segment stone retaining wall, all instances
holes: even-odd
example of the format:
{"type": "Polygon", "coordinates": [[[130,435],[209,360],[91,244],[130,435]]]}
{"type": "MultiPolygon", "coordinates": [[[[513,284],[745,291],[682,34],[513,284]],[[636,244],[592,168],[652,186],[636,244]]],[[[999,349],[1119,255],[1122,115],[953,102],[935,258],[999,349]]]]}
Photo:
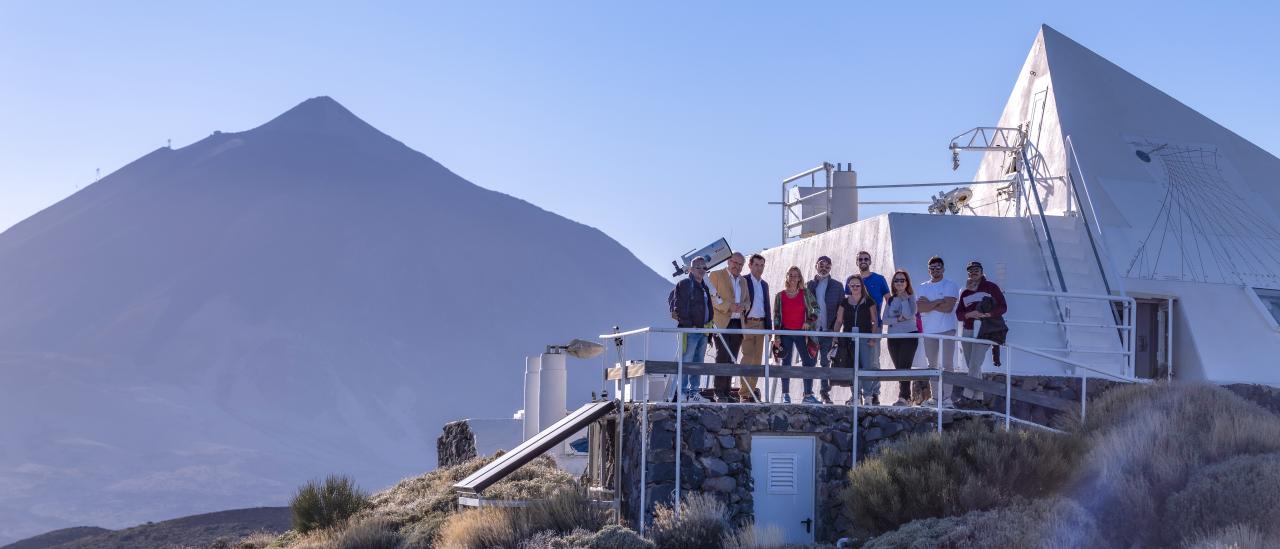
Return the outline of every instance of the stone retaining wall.
{"type": "MultiPolygon", "coordinates": [[[[727,504],[732,521],[739,524],[754,519],[751,443],[753,435],[814,435],[816,444],[816,539],[834,541],[843,533],[837,521],[841,508],[839,494],[846,486],[852,455],[852,407],[836,405],[731,404],[694,404],[684,406],[681,463],[682,493],[693,491],[713,493],[727,504]]],[[[656,502],[670,503],[675,487],[675,405],[650,403],[647,416],[648,457],[646,475],[646,516],[650,518],[656,502]]],[[[910,434],[936,431],[938,417],[935,408],[859,408],[859,460],[881,444],[910,434]]],[[[624,416],[623,505],[626,520],[635,523],[639,515],[642,405],[629,403],[624,416]]],[[[969,425],[993,426],[998,418],[949,410],[943,413],[943,429],[954,429],[969,425]]]]}

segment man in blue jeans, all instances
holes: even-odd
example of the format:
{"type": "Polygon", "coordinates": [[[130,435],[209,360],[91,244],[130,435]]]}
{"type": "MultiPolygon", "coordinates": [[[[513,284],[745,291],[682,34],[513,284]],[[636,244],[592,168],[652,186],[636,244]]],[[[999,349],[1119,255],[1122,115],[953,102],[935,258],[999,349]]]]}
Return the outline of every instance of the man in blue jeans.
{"type": "MultiPolygon", "coordinates": [[[[711,295],[705,280],[707,265],[705,258],[698,257],[692,260],[690,265],[689,276],[678,283],[673,291],[673,316],[677,321],[677,328],[705,328],[712,319],[711,295]]],[[[694,334],[683,334],[682,360],[685,364],[702,363],[705,355],[708,335],[704,333],[694,334]]],[[[698,392],[700,388],[700,376],[686,374],[681,382],[681,389],[686,396],[686,401],[695,402],[705,401],[698,392]]]]}

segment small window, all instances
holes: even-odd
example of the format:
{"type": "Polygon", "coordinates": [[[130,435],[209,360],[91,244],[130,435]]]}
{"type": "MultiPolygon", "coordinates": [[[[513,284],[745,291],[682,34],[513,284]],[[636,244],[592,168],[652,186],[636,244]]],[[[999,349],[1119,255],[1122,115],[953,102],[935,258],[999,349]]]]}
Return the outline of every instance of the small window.
{"type": "Polygon", "coordinates": [[[1250,294],[1256,298],[1255,303],[1261,308],[1270,324],[1273,329],[1280,330],[1280,290],[1260,288],[1249,288],[1250,294]]]}

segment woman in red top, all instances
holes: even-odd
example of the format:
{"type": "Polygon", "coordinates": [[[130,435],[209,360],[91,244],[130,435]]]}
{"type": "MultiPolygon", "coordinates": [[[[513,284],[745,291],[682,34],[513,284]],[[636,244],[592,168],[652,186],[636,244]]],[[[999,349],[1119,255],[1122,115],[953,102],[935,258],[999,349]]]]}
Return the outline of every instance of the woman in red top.
{"type": "MultiPolygon", "coordinates": [[[[803,275],[798,267],[792,265],[787,272],[785,289],[775,295],[773,307],[774,315],[774,326],[779,329],[801,331],[814,330],[818,314],[818,304],[815,296],[805,287],[803,275]]],[[[773,340],[773,347],[781,353],[780,360],[781,365],[790,365],[793,349],[800,357],[804,367],[815,367],[815,358],[809,354],[805,336],[793,335],[783,335],[773,340]]],[[[811,379],[803,379],[804,403],[818,404],[818,400],[814,397],[812,387],[813,383],[811,379]]],[[[790,403],[790,378],[782,378],[783,402],[790,403]]]]}

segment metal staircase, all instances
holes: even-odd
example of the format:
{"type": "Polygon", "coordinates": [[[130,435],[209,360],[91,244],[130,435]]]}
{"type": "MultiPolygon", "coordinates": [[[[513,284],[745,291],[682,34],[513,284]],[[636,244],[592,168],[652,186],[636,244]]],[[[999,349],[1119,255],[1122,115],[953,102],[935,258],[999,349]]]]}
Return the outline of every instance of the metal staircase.
{"type": "Polygon", "coordinates": [[[1089,222],[1084,204],[1080,201],[1076,177],[1052,175],[1043,157],[1021,128],[979,127],[952,139],[953,167],[958,167],[958,154],[967,151],[1004,152],[1013,156],[1016,168],[1013,183],[1015,214],[1028,220],[1028,225],[1040,250],[1047,284],[1056,295],[1052,296],[1063,347],[1040,349],[1076,361],[1131,374],[1131,335],[1123,327],[1132,325],[1131,310],[1117,310],[1106,300],[1072,296],[1113,296],[1118,289],[1109,282],[1097,239],[1089,222]],[[1061,215],[1046,214],[1041,195],[1043,190],[1054,184],[1062,184],[1080,209],[1061,215]]]}

